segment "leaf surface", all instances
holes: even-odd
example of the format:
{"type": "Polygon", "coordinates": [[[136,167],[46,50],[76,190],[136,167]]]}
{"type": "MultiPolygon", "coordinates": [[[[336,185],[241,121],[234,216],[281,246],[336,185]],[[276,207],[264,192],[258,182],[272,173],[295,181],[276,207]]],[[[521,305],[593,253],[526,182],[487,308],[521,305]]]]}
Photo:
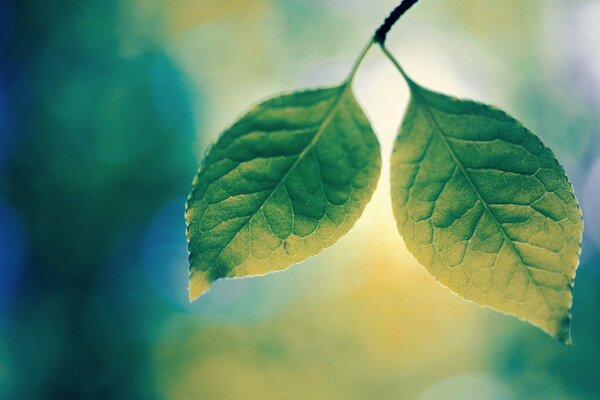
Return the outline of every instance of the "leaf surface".
{"type": "Polygon", "coordinates": [[[354,97],[349,83],[337,87],[317,89],[278,96],[255,107],[228,129],[209,150],[195,179],[186,208],[187,233],[190,263],[190,300],[204,293],[216,279],[261,275],[283,269],[314,255],[335,242],[351,228],[372,196],[379,176],[381,163],[379,145],[367,119],[354,97]]]}
{"type": "Polygon", "coordinates": [[[565,172],[549,148],[535,135],[506,113],[484,104],[453,98],[427,90],[406,77],[411,93],[411,100],[394,147],[391,164],[391,183],[393,208],[398,227],[408,249],[437,280],[464,298],[526,320],[566,343],[570,343],[570,329],[573,280],[578,262],[583,225],[580,210],[565,172]]]}

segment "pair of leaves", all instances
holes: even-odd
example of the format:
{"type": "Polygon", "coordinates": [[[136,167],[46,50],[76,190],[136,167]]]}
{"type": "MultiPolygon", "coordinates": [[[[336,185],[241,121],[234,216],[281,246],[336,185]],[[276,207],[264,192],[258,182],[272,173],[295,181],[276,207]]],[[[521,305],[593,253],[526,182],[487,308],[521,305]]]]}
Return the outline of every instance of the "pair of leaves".
{"type": "MultiPolygon", "coordinates": [[[[402,72],[411,90],[411,100],[392,153],[391,192],[394,214],[407,248],[436,279],[462,297],[530,322],[568,344],[573,281],[578,260],[582,230],[581,214],[565,171],[540,139],[507,114],[483,104],[456,99],[424,89],[402,72]]],[[[186,208],[187,235],[190,255],[190,301],[198,297],[217,279],[260,275],[279,270],[319,253],[346,233],[358,219],[376,187],[381,165],[379,144],[364,113],[353,96],[351,78],[340,86],[280,95],[257,106],[231,126],[208,151],[195,180],[186,208]]]]}

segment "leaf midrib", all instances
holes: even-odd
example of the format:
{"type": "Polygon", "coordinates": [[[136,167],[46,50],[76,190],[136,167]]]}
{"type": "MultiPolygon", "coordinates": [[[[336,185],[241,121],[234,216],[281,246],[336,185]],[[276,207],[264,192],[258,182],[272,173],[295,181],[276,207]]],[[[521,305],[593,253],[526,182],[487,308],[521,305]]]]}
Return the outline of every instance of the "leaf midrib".
{"type": "MultiPolygon", "coordinates": [[[[326,112],[321,124],[313,137],[302,152],[298,156],[294,162],[288,169],[281,179],[273,188],[273,189],[265,199],[252,214],[248,219],[232,237],[221,249],[214,258],[212,262],[216,262],[225,250],[251,222],[256,215],[265,205],[271,198],[280,185],[285,182],[285,181],[291,172],[304,158],[309,151],[314,147],[333,118],[343,96],[344,96],[351,86],[351,82],[348,81],[343,83],[340,87],[339,93],[332,103],[330,107],[326,112]]],[[[250,242],[251,240],[251,232],[250,234],[250,242]]]]}
{"type": "Polygon", "coordinates": [[[502,234],[510,249],[518,258],[528,275],[531,281],[537,289],[552,313],[555,310],[549,302],[539,284],[533,277],[527,264],[518,250],[514,245],[503,227],[497,219],[495,215],[481,195],[478,189],[447,140],[441,127],[430,110],[427,103],[418,92],[419,88],[416,88],[411,85],[411,93],[417,104],[424,112],[426,118],[436,134],[440,139],[455,163],[462,172],[465,178],[490,216],[502,234]]]}

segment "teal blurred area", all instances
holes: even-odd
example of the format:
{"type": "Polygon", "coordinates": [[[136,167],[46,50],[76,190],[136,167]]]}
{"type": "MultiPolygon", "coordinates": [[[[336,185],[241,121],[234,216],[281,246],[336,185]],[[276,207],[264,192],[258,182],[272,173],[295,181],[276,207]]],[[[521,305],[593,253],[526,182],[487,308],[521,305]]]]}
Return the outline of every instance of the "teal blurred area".
{"type": "MultiPolygon", "coordinates": [[[[531,326],[459,299],[428,276],[406,251],[391,219],[386,170],[373,202],[355,229],[333,248],[285,272],[254,279],[222,281],[192,305],[187,300],[187,256],[183,213],[185,200],[204,149],[247,107],[276,92],[337,82],[345,77],[355,56],[397,1],[299,0],[0,0],[0,399],[504,399],[600,399],[600,44],[600,1],[516,0],[421,0],[390,34],[389,46],[417,81],[445,92],[496,104],[524,122],[552,147],[571,178],[585,216],[582,262],[577,273],[573,312],[573,347],[564,347],[531,326]]],[[[387,155],[407,100],[406,87],[375,48],[358,74],[355,88],[387,155]]]]}

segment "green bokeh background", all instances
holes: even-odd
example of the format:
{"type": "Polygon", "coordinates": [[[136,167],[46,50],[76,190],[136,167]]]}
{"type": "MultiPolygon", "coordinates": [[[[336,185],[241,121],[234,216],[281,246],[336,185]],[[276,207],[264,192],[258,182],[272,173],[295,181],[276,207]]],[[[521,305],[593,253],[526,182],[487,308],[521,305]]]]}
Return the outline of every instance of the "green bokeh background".
{"type": "MultiPolygon", "coordinates": [[[[600,399],[600,33],[600,1],[584,0],[421,0],[389,35],[389,46],[416,81],[444,92],[496,104],[521,120],[553,148],[571,178],[584,212],[586,226],[581,264],[577,274],[573,312],[573,347],[565,347],[528,324],[464,301],[436,283],[410,256],[395,229],[390,207],[387,160],[375,198],[354,230],[329,250],[285,272],[258,278],[220,282],[192,305],[187,302],[187,260],[183,206],[203,150],[249,105],[276,92],[341,81],[346,75],[355,56],[397,1],[321,0],[0,0],[0,399],[77,398],[107,399],[600,399]]],[[[409,94],[401,79],[377,49],[373,49],[356,78],[355,90],[380,139],[386,160],[409,94]]]]}

